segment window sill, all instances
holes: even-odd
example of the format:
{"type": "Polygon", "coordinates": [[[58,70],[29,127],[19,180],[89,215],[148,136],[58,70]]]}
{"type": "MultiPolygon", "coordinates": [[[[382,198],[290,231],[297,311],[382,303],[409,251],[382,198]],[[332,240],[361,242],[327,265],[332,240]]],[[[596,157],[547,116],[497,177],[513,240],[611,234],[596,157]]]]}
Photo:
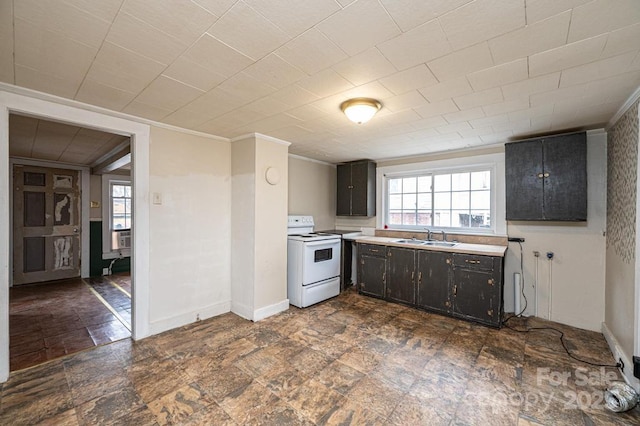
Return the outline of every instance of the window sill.
{"type": "Polygon", "coordinates": [[[127,258],[131,257],[131,249],[122,249],[122,250],[103,253],[101,257],[105,260],[108,259],[127,258]]]}

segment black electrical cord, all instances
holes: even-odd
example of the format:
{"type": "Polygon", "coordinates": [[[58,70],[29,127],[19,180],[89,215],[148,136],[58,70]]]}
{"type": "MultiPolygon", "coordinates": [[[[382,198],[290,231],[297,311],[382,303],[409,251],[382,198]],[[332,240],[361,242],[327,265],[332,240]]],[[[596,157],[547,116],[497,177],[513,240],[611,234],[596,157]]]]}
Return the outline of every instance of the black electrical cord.
{"type": "MultiPolygon", "coordinates": [[[[527,299],[524,290],[524,286],[525,280],[524,280],[523,257],[523,250],[522,243],[518,242],[520,249],[520,261],[521,287],[522,295],[525,301],[524,308],[519,313],[509,317],[503,321],[503,325],[513,331],[521,333],[528,333],[532,331],[536,331],[549,330],[554,331],[560,334],[560,341],[565,351],[569,357],[575,360],[592,366],[611,368],[619,368],[623,365],[618,362],[615,365],[611,364],[600,364],[581,359],[572,354],[566,345],[564,338],[564,332],[558,329],[551,327],[527,327],[523,330],[517,329],[509,325],[508,321],[516,317],[520,317],[525,311],[527,307],[527,299]]],[[[528,322],[528,317],[524,320],[528,322]]]]}

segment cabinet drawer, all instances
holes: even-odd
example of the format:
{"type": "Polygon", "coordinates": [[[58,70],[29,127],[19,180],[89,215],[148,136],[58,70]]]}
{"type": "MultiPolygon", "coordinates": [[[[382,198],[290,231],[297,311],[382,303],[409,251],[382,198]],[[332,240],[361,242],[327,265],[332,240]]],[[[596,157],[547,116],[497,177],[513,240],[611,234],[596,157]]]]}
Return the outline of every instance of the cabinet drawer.
{"type": "Polygon", "coordinates": [[[453,254],[453,262],[455,267],[462,267],[480,270],[484,270],[491,271],[494,269],[494,257],[488,256],[477,255],[463,254],[453,254]]]}
{"type": "Polygon", "coordinates": [[[366,244],[359,244],[358,247],[359,253],[357,254],[362,255],[374,256],[385,257],[386,255],[386,251],[387,247],[382,245],[366,244]]]}

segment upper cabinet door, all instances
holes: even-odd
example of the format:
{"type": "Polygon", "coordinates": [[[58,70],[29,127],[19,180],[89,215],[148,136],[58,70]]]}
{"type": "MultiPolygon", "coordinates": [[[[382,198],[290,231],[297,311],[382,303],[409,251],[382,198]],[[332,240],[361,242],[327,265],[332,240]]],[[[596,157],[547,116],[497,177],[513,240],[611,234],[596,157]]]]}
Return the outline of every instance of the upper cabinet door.
{"type": "Polygon", "coordinates": [[[572,134],[543,139],[544,149],[544,212],[546,220],[587,221],[587,172],[586,168],[587,156],[586,133],[572,134]]]}
{"type": "Polygon", "coordinates": [[[348,165],[337,165],[337,193],[336,208],[338,216],[351,215],[351,166],[347,164],[348,165]]]}
{"type": "Polygon", "coordinates": [[[506,220],[540,220],[543,216],[543,180],[540,176],[543,172],[543,152],[542,143],[537,140],[505,144],[506,186],[506,220]]]}
{"type": "Polygon", "coordinates": [[[586,133],[577,133],[547,137],[505,144],[506,194],[506,220],[567,221],[587,221],[587,156],[586,133]]]}

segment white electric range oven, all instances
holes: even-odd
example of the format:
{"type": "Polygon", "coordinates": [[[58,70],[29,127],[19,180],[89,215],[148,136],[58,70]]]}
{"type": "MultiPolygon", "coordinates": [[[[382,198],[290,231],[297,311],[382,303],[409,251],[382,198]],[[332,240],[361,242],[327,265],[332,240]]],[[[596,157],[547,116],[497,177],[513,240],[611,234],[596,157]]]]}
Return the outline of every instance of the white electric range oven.
{"type": "Polygon", "coordinates": [[[302,308],[309,306],[332,297],[337,296],[340,292],[340,261],[341,239],[340,235],[313,232],[314,223],[312,216],[288,216],[288,270],[287,281],[288,297],[290,304],[302,308]]]}

